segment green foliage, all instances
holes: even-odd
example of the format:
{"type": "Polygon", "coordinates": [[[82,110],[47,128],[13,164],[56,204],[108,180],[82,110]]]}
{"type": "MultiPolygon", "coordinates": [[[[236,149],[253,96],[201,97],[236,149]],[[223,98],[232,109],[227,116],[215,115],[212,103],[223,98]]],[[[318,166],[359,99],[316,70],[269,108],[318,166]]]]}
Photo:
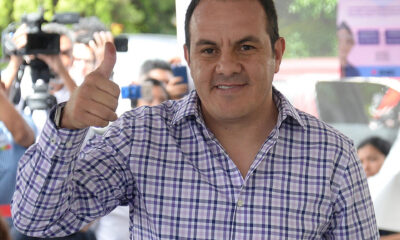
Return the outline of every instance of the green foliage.
{"type": "Polygon", "coordinates": [[[318,18],[322,16],[323,15],[333,16],[336,12],[336,8],[337,2],[336,0],[294,0],[290,5],[289,7],[289,11],[293,13],[301,13],[305,14],[310,13],[314,18],[318,18]]]}
{"type": "Polygon", "coordinates": [[[45,9],[45,19],[49,21],[55,13],[62,12],[76,12],[83,16],[97,16],[106,26],[110,27],[112,23],[123,24],[123,32],[128,33],[140,32],[176,34],[175,13],[175,0],[83,0],[0,0],[0,30],[3,31],[11,22],[19,22],[23,14],[33,13],[37,13],[40,5],[45,9]]]}
{"type": "Polygon", "coordinates": [[[113,23],[123,24],[124,28],[124,32],[142,32],[165,33],[176,33],[174,18],[175,16],[175,0],[85,0],[86,1],[78,0],[0,0],[0,28],[4,29],[10,22],[20,21],[22,14],[37,12],[39,6],[43,6],[45,10],[45,19],[51,19],[52,15],[57,12],[77,12],[82,16],[98,16],[108,27],[113,23]]]}
{"type": "Polygon", "coordinates": [[[279,18],[280,34],[287,40],[287,50],[284,57],[295,58],[318,56],[337,56],[336,25],[336,0],[275,0],[279,18]]]}
{"type": "Polygon", "coordinates": [[[175,4],[175,0],[131,0],[131,2],[138,6],[138,8],[142,10],[145,16],[142,22],[139,27],[141,32],[147,32],[171,34],[176,34],[175,11],[176,11],[175,4]]]}

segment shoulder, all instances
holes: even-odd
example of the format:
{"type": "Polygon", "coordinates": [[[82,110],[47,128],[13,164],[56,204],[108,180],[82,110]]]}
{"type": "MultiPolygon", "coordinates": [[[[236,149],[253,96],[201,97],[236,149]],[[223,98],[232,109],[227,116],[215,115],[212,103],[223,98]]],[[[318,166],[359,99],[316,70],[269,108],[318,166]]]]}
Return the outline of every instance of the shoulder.
{"type": "Polygon", "coordinates": [[[304,124],[305,129],[308,133],[313,135],[316,137],[320,137],[320,139],[326,139],[326,141],[331,142],[341,142],[346,145],[353,146],[353,140],[352,140],[347,136],[342,133],[338,130],[327,123],[319,119],[314,116],[304,112],[297,110],[298,113],[304,124]]]}

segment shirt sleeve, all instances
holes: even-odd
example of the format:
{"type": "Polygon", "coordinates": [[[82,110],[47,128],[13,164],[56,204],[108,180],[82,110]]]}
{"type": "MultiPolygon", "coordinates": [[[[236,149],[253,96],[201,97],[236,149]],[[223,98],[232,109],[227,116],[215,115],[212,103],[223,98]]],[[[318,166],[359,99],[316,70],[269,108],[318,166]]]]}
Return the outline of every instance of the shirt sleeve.
{"type": "Polygon", "coordinates": [[[370,195],[365,173],[357,156],[353,145],[351,144],[348,150],[348,154],[343,154],[342,158],[349,158],[347,162],[347,167],[343,167],[342,171],[339,166],[337,170],[338,182],[333,181],[338,190],[333,206],[333,215],[330,227],[325,235],[325,239],[345,239],[364,240],[379,239],[379,234],[372,202],[370,195]]]}
{"type": "Polygon", "coordinates": [[[86,224],[112,211],[116,206],[127,204],[129,196],[134,196],[128,192],[133,182],[132,177],[128,169],[127,161],[130,149],[129,140],[123,131],[122,120],[114,123],[100,139],[90,141],[82,150],[81,146],[88,130],[69,130],[63,129],[57,130],[52,120],[47,120],[46,124],[37,144],[30,147],[20,161],[17,177],[17,184],[12,203],[12,212],[14,224],[17,229],[28,236],[41,237],[57,237],[69,235],[80,230],[86,224]]]}

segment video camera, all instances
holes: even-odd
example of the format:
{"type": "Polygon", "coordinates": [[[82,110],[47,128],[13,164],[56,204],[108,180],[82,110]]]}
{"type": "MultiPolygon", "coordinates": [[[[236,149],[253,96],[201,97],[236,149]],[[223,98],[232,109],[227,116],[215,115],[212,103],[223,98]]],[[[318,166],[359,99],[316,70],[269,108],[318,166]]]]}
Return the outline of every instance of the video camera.
{"type": "MultiPolygon", "coordinates": [[[[60,35],[55,33],[46,33],[42,31],[42,24],[49,22],[44,19],[44,11],[41,7],[37,13],[32,13],[22,16],[21,23],[25,23],[28,27],[27,42],[26,46],[18,50],[13,41],[13,36],[20,23],[12,23],[3,31],[2,36],[3,56],[10,55],[34,55],[39,54],[54,55],[60,53],[60,35]]],[[[24,63],[31,66],[31,76],[33,85],[34,93],[26,98],[26,104],[32,110],[48,110],[57,103],[56,98],[52,95],[48,93],[48,84],[53,75],[45,62],[35,57],[28,63],[24,63]]],[[[80,17],[78,13],[59,13],[54,15],[52,22],[63,24],[71,24],[79,22],[80,17]]],[[[14,89],[10,97],[12,98],[14,103],[19,102],[20,96],[20,89],[14,89]]],[[[19,86],[21,79],[17,79],[15,86],[19,86]]],[[[18,75],[22,77],[24,69],[22,66],[22,73],[18,75]]]]}

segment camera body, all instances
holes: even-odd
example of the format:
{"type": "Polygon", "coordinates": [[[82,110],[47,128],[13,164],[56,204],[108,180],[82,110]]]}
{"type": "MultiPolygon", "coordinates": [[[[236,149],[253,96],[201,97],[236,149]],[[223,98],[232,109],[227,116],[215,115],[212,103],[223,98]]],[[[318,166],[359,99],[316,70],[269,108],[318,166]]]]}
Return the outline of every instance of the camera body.
{"type": "Polygon", "coordinates": [[[183,65],[172,65],[171,68],[172,71],[174,76],[177,77],[181,77],[182,79],[181,84],[188,84],[188,80],[187,67],[183,65]]]}
{"type": "MultiPolygon", "coordinates": [[[[59,34],[51,33],[46,33],[42,31],[42,24],[49,22],[44,19],[42,8],[38,13],[32,13],[23,15],[20,22],[26,24],[28,28],[27,41],[25,48],[18,50],[12,40],[14,34],[20,24],[18,23],[12,23],[3,31],[2,36],[3,55],[26,55],[43,54],[52,55],[60,53],[60,38],[59,34]]],[[[51,22],[63,24],[67,24],[78,23],[80,17],[78,13],[73,13],[70,12],[66,13],[58,13],[54,15],[51,22]]]]}
{"type": "Polygon", "coordinates": [[[138,99],[142,97],[142,92],[141,94],[142,88],[142,86],[138,85],[128,85],[130,86],[122,87],[121,90],[121,95],[123,99],[138,99]]]}

